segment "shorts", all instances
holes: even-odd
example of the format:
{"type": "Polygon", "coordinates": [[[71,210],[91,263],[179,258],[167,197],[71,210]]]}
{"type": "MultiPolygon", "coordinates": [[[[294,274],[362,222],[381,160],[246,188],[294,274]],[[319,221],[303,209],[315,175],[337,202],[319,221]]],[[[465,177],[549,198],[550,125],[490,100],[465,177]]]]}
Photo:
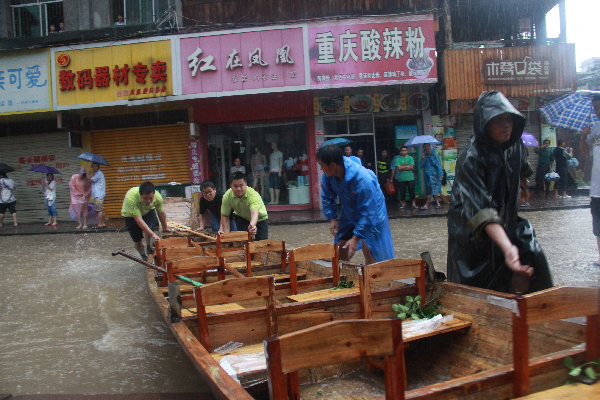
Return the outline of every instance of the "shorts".
{"type": "Polygon", "coordinates": [[[8,208],[11,214],[15,214],[16,212],[16,201],[14,201],[10,203],[0,203],[0,214],[4,214],[8,208]]]}
{"type": "MultiPolygon", "coordinates": [[[[144,238],[143,231],[139,226],[133,217],[124,217],[125,221],[125,227],[129,232],[130,236],[135,243],[139,242],[144,238]]],[[[143,221],[147,224],[150,229],[153,230],[157,223],[156,210],[152,210],[142,217],[143,221]]]]}
{"type": "Polygon", "coordinates": [[[355,226],[351,226],[345,233],[338,238],[338,241],[347,241],[351,239],[354,235],[353,230],[354,232],[355,226]]]}
{"type": "Polygon", "coordinates": [[[280,189],[280,185],[281,177],[279,176],[279,172],[271,172],[269,175],[269,187],[272,189],[280,189]]]}
{"type": "Polygon", "coordinates": [[[104,212],[103,199],[98,198],[94,198],[94,204],[97,211],[98,212],[104,212]]]}
{"type": "Polygon", "coordinates": [[[600,237],[600,198],[597,198],[593,197],[590,204],[591,208],[591,212],[593,221],[593,234],[598,237],[600,237]]]}

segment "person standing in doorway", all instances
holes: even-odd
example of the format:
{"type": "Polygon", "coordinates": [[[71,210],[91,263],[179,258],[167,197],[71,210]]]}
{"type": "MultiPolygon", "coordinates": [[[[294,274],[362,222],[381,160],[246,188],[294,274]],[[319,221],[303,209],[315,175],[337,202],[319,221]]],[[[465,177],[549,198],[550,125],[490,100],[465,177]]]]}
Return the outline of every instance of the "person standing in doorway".
{"type": "Polygon", "coordinates": [[[394,258],[394,250],[384,197],[375,174],[344,155],[339,147],[331,145],[320,146],[316,153],[317,161],[323,171],[321,196],[324,216],[329,220],[329,230],[334,237],[334,241],[340,248],[340,259],[345,260],[350,260],[361,244],[366,263],[369,264],[394,258]],[[338,198],[341,205],[341,211],[338,217],[338,198]]]}
{"type": "Polygon", "coordinates": [[[385,197],[387,203],[390,201],[391,197],[387,192],[385,185],[388,182],[392,182],[391,160],[390,160],[387,149],[383,149],[380,154],[381,156],[377,161],[377,175],[380,187],[385,197]]]}
{"type": "Polygon", "coordinates": [[[572,159],[572,149],[565,149],[566,143],[564,139],[561,139],[557,141],[558,145],[553,151],[555,163],[556,172],[558,173],[559,177],[557,188],[557,197],[567,199],[572,197],[567,194],[568,171],[567,160],[572,159]]]}
{"type": "Polygon", "coordinates": [[[278,150],[278,144],[274,140],[271,144],[272,151],[270,155],[270,165],[269,184],[269,188],[270,200],[268,204],[279,204],[280,186],[283,162],[283,156],[282,152],[278,150]]]}
{"type": "Polygon", "coordinates": [[[7,176],[6,172],[0,170],[0,227],[2,227],[6,210],[9,210],[12,216],[13,222],[13,227],[17,227],[16,200],[14,193],[15,186],[14,181],[7,176]]]}
{"type": "Polygon", "coordinates": [[[428,142],[423,145],[423,152],[421,156],[421,161],[419,166],[423,169],[424,177],[424,182],[427,195],[427,199],[425,205],[421,207],[421,210],[427,210],[431,201],[435,200],[436,204],[435,208],[440,209],[441,207],[439,197],[441,194],[441,183],[443,179],[443,171],[440,160],[437,154],[431,151],[431,146],[428,142]]]}
{"type": "Polygon", "coordinates": [[[392,179],[396,178],[399,198],[400,200],[399,208],[404,208],[407,206],[406,199],[407,190],[409,196],[409,200],[412,207],[417,208],[415,204],[414,206],[415,192],[414,168],[415,168],[414,158],[408,154],[408,149],[406,146],[402,146],[400,150],[400,155],[395,158],[392,173],[392,179]]]}
{"type": "Polygon", "coordinates": [[[93,174],[91,178],[92,184],[92,198],[97,211],[98,219],[98,224],[92,229],[99,229],[106,228],[105,215],[103,203],[106,192],[106,188],[104,174],[100,169],[100,165],[94,161],[91,165],[92,172],[93,174]]]}
{"type": "Polygon", "coordinates": [[[244,165],[242,165],[241,160],[239,157],[235,157],[233,165],[234,164],[230,169],[230,173],[232,174],[235,172],[241,172],[245,174],[246,173],[246,169],[244,165]]]}
{"type": "Polygon", "coordinates": [[[44,187],[44,192],[45,204],[47,208],[48,214],[48,221],[44,226],[57,226],[56,194],[56,182],[52,173],[47,173],[46,178],[47,179],[41,180],[44,187]]]}
{"type": "MultiPolygon", "coordinates": [[[[587,127],[583,128],[580,143],[580,149],[584,149],[584,143],[589,148],[592,158],[592,169],[590,195],[591,197],[591,209],[593,228],[593,233],[596,237],[598,249],[598,261],[593,264],[597,267],[600,267],[600,123],[597,123],[591,127],[587,127]]],[[[592,103],[596,116],[600,119],[600,95],[595,95],[592,99],[592,103]]]]}
{"type": "Polygon", "coordinates": [[[546,174],[554,169],[554,153],[550,149],[550,140],[545,139],[542,146],[533,150],[539,155],[539,159],[538,166],[536,171],[536,175],[535,198],[539,197],[539,193],[544,190],[548,199],[549,195],[550,182],[546,182],[545,178],[546,174]]]}

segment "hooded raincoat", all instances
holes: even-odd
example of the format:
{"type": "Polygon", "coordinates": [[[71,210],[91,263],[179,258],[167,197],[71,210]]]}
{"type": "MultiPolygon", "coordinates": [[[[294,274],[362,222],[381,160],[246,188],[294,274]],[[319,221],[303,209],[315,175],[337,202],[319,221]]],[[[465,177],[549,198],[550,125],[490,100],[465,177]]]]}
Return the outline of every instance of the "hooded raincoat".
{"type": "Polygon", "coordinates": [[[353,228],[353,235],[365,241],[376,261],[382,261],[394,258],[394,250],[384,197],[375,174],[349,158],[344,156],[345,175],[343,181],[334,176],[329,177],[323,173],[322,180],[322,195],[323,213],[328,220],[338,219],[338,234],[333,242],[337,244],[340,237],[353,228]],[[341,212],[338,218],[337,212],[338,208],[335,200],[339,197],[341,205],[341,212]]]}
{"type": "Polygon", "coordinates": [[[531,224],[518,216],[519,186],[520,179],[533,173],[526,157],[526,150],[520,138],[525,125],[525,119],[499,91],[488,91],[479,97],[474,113],[474,135],[469,146],[459,156],[456,167],[456,176],[452,189],[451,205],[448,215],[449,244],[448,249],[448,279],[454,282],[508,293],[512,273],[505,264],[503,252],[487,235],[484,228],[490,223],[498,223],[503,226],[510,240],[519,250],[521,264],[533,267],[534,273],[530,280],[529,293],[553,286],[545,256],[538,242],[531,224]],[[511,114],[513,121],[513,129],[510,140],[498,146],[485,131],[486,124],[494,117],[505,113],[511,114]]]}

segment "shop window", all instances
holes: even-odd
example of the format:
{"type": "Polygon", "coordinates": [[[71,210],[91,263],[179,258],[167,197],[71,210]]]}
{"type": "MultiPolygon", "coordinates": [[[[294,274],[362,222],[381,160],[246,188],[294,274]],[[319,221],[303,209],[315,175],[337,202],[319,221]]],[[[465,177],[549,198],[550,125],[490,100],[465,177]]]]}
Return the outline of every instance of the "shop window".
{"type": "Polygon", "coordinates": [[[13,35],[16,37],[41,37],[46,36],[51,33],[51,26],[55,27],[55,32],[58,32],[60,23],[63,22],[63,4],[62,0],[11,0],[11,6],[13,29],[13,35]]]}
{"type": "Polygon", "coordinates": [[[236,158],[240,159],[248,177],[248,184],[260,193],[265,203],[276,203],[280,205],[293,204],[306,204],[310,202],[309,197],[308,165],[306,137],[306,121],[293,121],[288,122],[231,125],[223,126],[213,126],[208,128],[209,166],[209,179],[214,182],[218,189],[224,191],[229,188],[229,177],[236,158]],[[280,173],[269,174],[276,167],[270,164],[277,159],[271,157],[274,145],[282,157],[282,167],[280,173]]]}
{"type": "Polygon", "coordinates": [[[112,3],[113,19],[116,22],[119,15],[123,15],[125,24],[129,25],[133,25],[151,23],[156,21],[167,11],[174,1],[164,0],[113,0],[112,3]]]}

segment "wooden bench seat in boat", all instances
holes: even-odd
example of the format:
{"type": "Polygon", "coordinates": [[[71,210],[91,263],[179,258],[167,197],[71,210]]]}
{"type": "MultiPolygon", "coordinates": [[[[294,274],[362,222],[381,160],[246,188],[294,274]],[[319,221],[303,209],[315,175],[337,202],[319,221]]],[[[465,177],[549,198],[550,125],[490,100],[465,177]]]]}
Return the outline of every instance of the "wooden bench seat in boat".
{"type": "Polygon", "coordinates": [[[331,259],[331,264],[332,276],[324,279],[309,279],[304,281],[302,286],[306,288],[315,285],[321,285],[326,282],[330,281],[332,287],[338,286],[340,280],[339,249],[337,245],[333,244],[313,244],[292,249],[289,253],[289,266],[291,294],[296,296],[299,292],[298,287],[298,262],[322,259],[331,259]]]}
{"type": "Polygon", "coordinates": [[[319,300],[338,297],[348,295],[356,294],[360,291],[358,287],[355,286],[350,288],[344,288],[334,289],[332,288],[309,292],[293,295],[287,296],[288,299],[297,302],[303,302],[319,300]]]}
{"type": "Polygon", "coordinates": [[[253,268],[261,266],[266,266],[269,253],[272,252],[277,252],[280,254],[279,261],[279,271],[284,274],[287,264],[287,255],[284,241],[270,240],[262,240],[260,241],[255,241],[247,242],[244,247],[245,253],[245,258],[246,276],[250,277],[253,276],[253,268]],[[263,253],[263,261],[258,261],[254,259],[256,254],[263,253]]]}
{"type": "MultiPolygon", "coordinates": [[[[359,284],[361,303],[361,314],[362,318],[369,319],[378,318],[374,314],[372,296],[375,284],[382,282],[386,282],[414,278],[418,293],[422,298],[424,304],[426,296],[425,282],[426,266],[424,260],[414,259],[392,259],[359,267],[359,284]]],[[[442,324],[433,331],[409,337],[403,341],[408,342],[448,332],[465,329],[471,325],[471,321],[461,320],[455,316],[453,320],[442,324]]],[[[379,317],[388,317],[388,313],[379,317]]]]}
{"type": "MultiPolygon", "coordinates": [[[[167,280],[169,284],[177,281],[175,275],[191,276],[202,275],[211,270],[217,270],[219,280],[223,280],[225,276],[224,260],[222,258],[214,256],[195,256],[182,259],[170,261],[166,262],[167,276],[167,280]]],[[[180,285],[180,292],[187,290],[193,289],[193,285],[185,283],[180,285]]],[[[162,287],[160,289],[162,293],[168,293],[168,288],[162,287]]],[[[166,249],[170,251],[175,249],[166,249]]]]}
{"type": "Polygon", "coordinates": [[[600,288],[588,287],[554,287],[517,298],[518,312],[513,311],[513,351],[514,373],[514,397],[529,395],[531,389],[530,384],[529,326],[557,320],[581,317],[586,317],[585,336],[586,340],[585,355],[585,362],[593,361],[600,358],[600,288]]]}
{"type": "Polygon", "coordinates": [[[211,338],[209,332],[207,315],[209,311],[207,310],[207,306],[241,302],[247,300],[263,299],[265,303],[264,321],[266,325],[268,337],[277,333],[277,319],[275,305],[275,285],[273,277],[249,277],[241,279],[229,279],[212,283],[204,286],[195,288],[194,293],[199,329],[199,340],[207,351],[212,352],[211,338]]]}
{"type": "MultiPolygon", "coordinates": [[[[218,233],[216,241],[216,255],[225,259],[226,264],[235,269],[246,268],[246,262],[244,259],[245,250],[244,246],[249,242],[253,242],[249,232],[239,231],[233,231],[226,233],[218,233]],[[240,247],[235,245],[241,243],[243,244],[240,247]],[[239,261],[241,255],[242,260],[239,261]]],[[[260,263],[255,264],[260,266],[260,263]]]]}
{"type": "Polygon", "coordinates": [[[271,400],[285,400],[289,398],[300,399],[299,370],[308,368],[335,364],[377,356],[384,356],[385,385],[386,399],[404,399],[405,385],[405,368],[401,329],[401,321],[397,319],[382,319],[380,320],[348,320],[331,322],[276,337],[270,337],[265,340],[265,348],[267,352],[267,368],[269,395],[271,400]]]}

